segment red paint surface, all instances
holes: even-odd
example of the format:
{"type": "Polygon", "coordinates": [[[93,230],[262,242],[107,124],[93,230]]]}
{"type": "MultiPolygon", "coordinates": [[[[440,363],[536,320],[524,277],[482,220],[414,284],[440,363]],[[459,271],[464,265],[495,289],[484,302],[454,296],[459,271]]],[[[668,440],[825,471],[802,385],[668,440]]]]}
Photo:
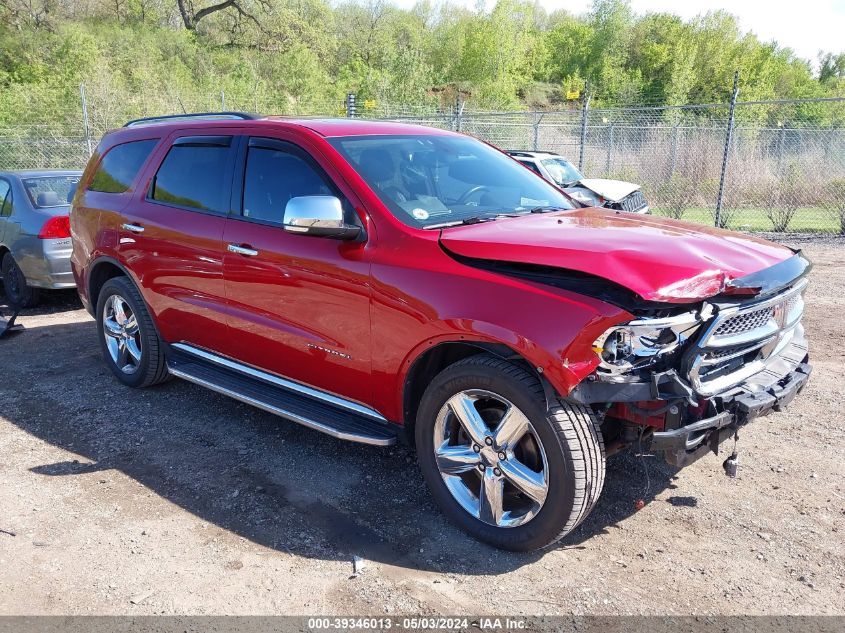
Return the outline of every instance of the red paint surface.
{"type": "Polygon", "coordinates": [[[636,215],[589,208],[460,227],[444,232],[443,245],[451,251],[467,257],[528,263],[579,271],[606,278],[630,289],[646,299],[656,301],[692,302],[717,294],[726,282],[764,269],[791,257],[794,253],[786,247],[748,236],[714,228],[696,226],[664,218],[636,215]]]}
{"type": "Polygon", "coordinates": [[[258,121],[182,122],[123,129],[105,137],[86,170],[70,217],[74,244],[72,263],[81,296],[88,302],[88,275],[95,265],[110,258],[125,268],[139,286],[164,339],[171,343],[184,341],[372,406],[389,419],[402,423],[406,374],[422,353],[443,342],[478,342],[505,345],[542,371],[555,389],[565,395],[595,369],[598,360],[590,345],[607,328],[632,317],[620,308],[574,293],[487,272],[457,262],[443,248],[468,256],[540,264],[583,271],[611,279],[653,300],[693,301],[715,291],[708,270],[718,282],[765,268],[792,255],[784,247],[725,232],[651,218],[588,209],[505,220],[443,231],[424,231],[408,227],[392,216],[348,163],[325,141],[325,136],[372,134],[452,134],[445,131],[401,124],[353,121],[267,119],[258,121]],[[158,205],[144,200],[149,185],[174,136],[203,133],[264,136],[292,141],[308,152],[349,199],[367,229],[365,242],[348,242],[289,234],[281,228],[158,205]],[[114,144],[145,138],[162,139],[128,193],[106,194],[84,191],[101,157],[114,144]],[[248,258],[226,252],[228,242],[256,248],[261,256],[248,258]],[[146,227],[143,234],[130,234],[120,226],[133,221],[146,227]]]}

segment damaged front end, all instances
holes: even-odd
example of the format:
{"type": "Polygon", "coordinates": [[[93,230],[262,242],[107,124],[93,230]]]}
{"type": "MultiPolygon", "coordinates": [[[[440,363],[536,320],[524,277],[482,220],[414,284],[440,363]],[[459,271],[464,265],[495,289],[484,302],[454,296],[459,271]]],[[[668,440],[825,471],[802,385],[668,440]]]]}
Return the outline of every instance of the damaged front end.
{"type": "Polygon", "coordinates": [[[597,369],[568,396],[592,407],[600,418],[609,453],[627,449],[662,453],[669,463],[681,467],[712,451],[718,453],[719,444],[737,433],[738,428],[754,418],[783,409],[804,387],[809,377],[808,348],[801,321],[810,262],[799,253],[777,265],[725,285],[717,296],[669,315],[650,308],[632,312],[638,318],[605,331],[594,343],[593,350],[601,358],[597,369]]]}

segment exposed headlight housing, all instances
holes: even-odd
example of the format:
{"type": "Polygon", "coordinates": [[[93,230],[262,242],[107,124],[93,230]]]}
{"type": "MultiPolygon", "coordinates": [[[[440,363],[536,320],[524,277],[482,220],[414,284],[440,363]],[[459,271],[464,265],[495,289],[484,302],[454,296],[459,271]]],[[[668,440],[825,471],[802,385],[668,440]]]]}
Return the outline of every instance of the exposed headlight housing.
{"type": "Polygon", "coordinates": [[[677,350],[685,344],[711,315],[712,309],[708,304],[702,310],[665,318],[647,318],[635,320],[623,325],[613,327],[604,332],[593,344],[593,349],[601,359],[597,372],[609,376],[622,376],[653,365],[663,357],[677,350]]]}

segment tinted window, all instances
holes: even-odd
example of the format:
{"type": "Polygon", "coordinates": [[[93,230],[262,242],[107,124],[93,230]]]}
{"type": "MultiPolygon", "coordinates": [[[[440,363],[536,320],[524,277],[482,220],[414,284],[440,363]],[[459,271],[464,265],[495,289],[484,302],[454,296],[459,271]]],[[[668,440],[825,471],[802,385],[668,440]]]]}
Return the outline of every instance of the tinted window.
{"type": "Polygon", "coordinates": [[[9,182],[3,179],[0,179],[0,216],[7,216],[11,215],[11,194],[9,182]]]}
{"type": "Polygon", "coordinates": [[[154,200],[183,207],[216,212],[225,212],[228,206],[225,196],[227,189],[225,179],[230,151],[229,147],[218,145],[173,145],[156,174],[152,194],[154,200]]]}
{"type": "Polygon", "coordinates": [[[138,172],[157,143],[159,139],[153,139],[125,143],[114,147],[106,153],[93,177],[88,189],[94,191],[113,193],[121,193],[127,191],[138,172]]]}
{"type": "Polygon", "coordinates": [[[280,150],[256,147],[251,147],[248,152],[244,184],[243,215],[250,218],[282,223],[287,202],[293,197],[315,195],[336,195],[323,178],[306,160],[295,154],[280,150]]]}

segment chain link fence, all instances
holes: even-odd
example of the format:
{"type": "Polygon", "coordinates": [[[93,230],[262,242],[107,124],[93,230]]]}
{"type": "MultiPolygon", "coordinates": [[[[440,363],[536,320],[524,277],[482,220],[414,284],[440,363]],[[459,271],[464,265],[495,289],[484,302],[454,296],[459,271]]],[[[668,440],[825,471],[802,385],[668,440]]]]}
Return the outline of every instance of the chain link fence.
{"type": "Polygon", "coordinates": [[[346,100],[323,103],[292,102],[278,97],[268,89],[257,87],[254,93],[239,95],[213,93],[186,99],[175,93],[122,99],[86,99],[81,93],[78,119],[58,128],[36,125],[0,126],[0,169],[45,168],[82,168],[102,133],[132,118],[167,113],[233,110],[308,116],[346,116],[403,121],[468,133],[504,149],[551,151],[565,156],[589,177],[624,180],[640,184],[654,214],[752,232],[788,232],[845,234],[845,98],[736,103],[732,119],[730,103],[660,107],[591,108],[588,99],[559,111],[486,112],[473,110],[471,102],[458,102],[446,107],[423,105],[394,106],[348,96],[346,100]]]}

